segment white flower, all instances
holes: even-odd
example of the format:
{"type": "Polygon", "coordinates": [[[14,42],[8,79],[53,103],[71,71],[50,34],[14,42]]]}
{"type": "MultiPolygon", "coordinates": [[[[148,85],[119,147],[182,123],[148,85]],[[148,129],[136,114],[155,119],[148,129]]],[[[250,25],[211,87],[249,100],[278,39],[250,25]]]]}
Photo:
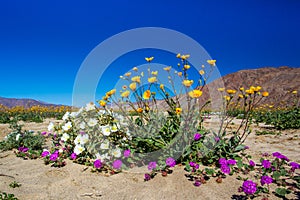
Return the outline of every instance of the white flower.
{"type": "Polygon", "coordinates": [[[67,122],[63,127],[62,125],[62,129],[65,131],[67,131],[72,127],[72,123],[71,122],[67,122]]]}
{"type": "Polygon", "coordinates": [[[54,126],[53,122],[50,122],[48,126],[48,131],[50,132],[54,130],[54,126]]]}
{"type": "Polygon", "coordinates": [[[70,117],[74,118],[80,113],[76,112],[71,112],[70,115],[70,117]]]}
{"type": "Polygon", "coordinates": [[[88,121],[87,125],[88,123],[88,126],[92,127],[96,125],[98,123],[97,119],[93,118],[92,118],[88,121]]]}
{"type": "Polygon", "coordinates": [[[101,149],[106,150],[104,149],[109,149],[109,141],[107,140],[105,140],[100,146],[101,149]]]}
{"type": "Polygon", "coordinates": [[[110,129],[109,125],[105,125],[107,126],[101,126],[102,134],[106,136],[109,136],[110,134],[110,129]]]}
{"type": "Polygon", "coordinates": [[[20,136],[22,135],[18,134],[16,136],[16,141],[18,141],[20,136]]]}
{"type": "Polygon", "coordinates": [[[70,114],[69,112],[66,112],[62,118],[65,122],[68,118],[69,118],[70,114]]]}
{"type": "Polygon", "coordinates": [[[100,159],[101,161],[108,160],[110,159],[110,155],[109,157],[108,153],[102,154],[102,155],[99,153],[98,153],[94,156],[96,156],[96,159],[100,159]]]}
{"type": "Polygon", "coordinates": [[[66,142],[70,137],[67,133],[64,133],[61,138],[62,141],[66,142]]]}
{"type": "Polygon", "coordinates": [[[85,128],[86,123],[85,122],[81,122],[79,125],[79,128],[82,130],[86,129],[85,128]]]}
{"type": "Polygon", "coordinates": [[[74,153],[77,155],[78,155],[84,151],[85,149],[85,147],[81,145],[76,145],[74,149],[74,153]]]}
{"type": "Polygon", "coordinates": [[[87,134],[81,135],[82,134],[78,135],[77,136],[74,141],[75,144],[78,145],[84,145],[87,141],[88,143],[89,136],[87,134]]]}
{"type": "Polygon", "coordinates": [[[102,115],[106,113],[106,111],[104,110],[99,110],[98,113],[100,115],[102,115]]]}
{"type": "Polygon", "coordinates": [[[118,127],[114,124],[111,128],[111,132],[117,132],[118,131],[118,127]]]}
{"type": "Polygon", "coordinates": [[[115,148],[117,149],[112,150],[112,155],[117,158],[121,157],[121,150],[119,148],[115,148]]]}
{"type": "Polygon", "coordinates": [[[63,153],[63,149],[59,149],[59,153],[63,153]]]}
{"type": "Polygon", "coordinates": [[[85,110],[88,111],[90,111],[96,109],[94,103],[91,102],[91,103],[86,104],[85,110]]]}

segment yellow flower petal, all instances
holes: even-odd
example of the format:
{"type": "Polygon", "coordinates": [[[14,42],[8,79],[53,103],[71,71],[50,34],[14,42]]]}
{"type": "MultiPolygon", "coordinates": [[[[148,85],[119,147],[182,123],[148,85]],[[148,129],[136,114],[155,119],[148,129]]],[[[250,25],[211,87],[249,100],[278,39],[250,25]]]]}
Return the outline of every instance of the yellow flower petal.
{"type": "Polygon", "coordinates": [[[134,82],[140,83],[140,76],[135,76],[130,79],[134,82]]]}
{"type": "Polygon", "coordinates": [[[200,70],[199,73],[200,75],[204,75],[205,74],[204,70],[200,70]]]}
{"type": "Polygon", "coordinates": [[[151,83],[153,83],[157,81],[157,78],[155,77],[150,77],[149,79],[148,77],[148,82],[151,83]]]}
{"type": "Polygon", "coordinates": [[[151,93],[150,90],[146,90],[143,94],[143,98],[147,100],[148,99],[151,97],[151,93]]]}
{"type": "Polygon", "coordinates": [[[176,114],[180,114],[182,111],[182,109],[180,108],[176,108],[175,110],[176,114]]]}
{"type": "Polygon", "coordinates": [[[122,94],[121,92],[121,97],[127,98],[129,96],[130,92],[131,91],[128,90],[124,91],[122,94]]]}
{"type": "Polygon", "coordinates": [[[265,97],[269,96],[269,93],[265,91],[265,92],[262,93],[262,96],[265,97]]]}
{"type": "Polygon", "coordinates": [[[155,57],[145,57],[145,59],[147,62],[151,62],[154,58],[155,57]]]}
{"type": "Polygon", "coordinates": [[[215,66],[216,60],[207,60],[207,63],[211,65],[211,66],[215,66]]]}
{"type": "Polygon", "coordinates": [[[152,71],[151,74],[155,76],[157,76],[158,72],[159,71],[152,71]]]}
{"type": "Polygon", "coordinates": [[[197,98],[201,96],[202,95],[202,91],[197,89],[193,90],[188,93],[190,97],[195,98],[197,98]]]}
{"type": "Polygon", "coordinates": [[[172,66],[170,66],[163,68],[165,71],[170,71],[171,67],[172,66]]]}
{"type": "Polygon", "coordinates": [[[191,80],[183,80],[182,84],[186,86],[186,87],[190,87],[193,83],[195,81],[191,80]]]}
{"type": "Polygon", "coordinates": [[[130,84],[129,87],[132,91],[135,91],[137,86],[136,83],[137,82],[134,82],[130,84]]]}

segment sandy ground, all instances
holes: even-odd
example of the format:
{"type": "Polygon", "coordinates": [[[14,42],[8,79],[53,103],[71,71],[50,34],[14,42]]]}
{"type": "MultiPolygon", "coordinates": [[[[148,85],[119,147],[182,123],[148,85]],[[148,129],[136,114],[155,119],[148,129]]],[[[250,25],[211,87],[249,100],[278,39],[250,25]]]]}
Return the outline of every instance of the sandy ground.
{"type": "MultiPolygon", "coordinates": [[[[176,166],[173,173],[165,177],[158,175],[152,180],[148,182],[144,182],[142,173],[139,173],[139,169],[134,169],[134,172],[126,172],[108,177],[99,174],[91,173],[89,169],[86,170],[84,166],[67,161],[67,165],[62,168],[55,168],[44,165],[43,161],[39,159],[35,160],[25,160],[16,157],[12,151],[8,151],[0,153],[0,191],[14,194],[20,199],[122,199],[220,199],[238,199],[235,195],[241,195],[237,190],[243,182],[237,180],[235,176],[229,176],[220,184],[216,183],[213,178],[205,184],[198,187],[194,187],[192,182],[187,179],[182,166],[176,166]],[[18,188],[10,188],[8,185],[15,180],[22,185],[18,188]]],[[[281,135],[273,136],[275,135],[257,136],[254,134],[256,130],[262,130],[261,127],[253,126],[253,132],[245,143],[250,146],[250,151],[253,156],[258,158],[260,154],[266,152],[271,153],[275,151],[279,151],[288,156],[291,160],[300,162],[300,130],[292,130],[284,131],[281,135]]],[[[49,121],[41,124],[27,123],[24,128],[37,131],[46,131],[49,121]]],[[[0,124],[0,140],[10,131],[7,125],[0,124]]],[[[217,123],[214,125],[215,117],[205,122],[211,127],[217,127],[217,123]]],[[[300,199],[300,195],[289,195],[287,199],[300,199]]],[[[279,199],[272,194],[268,199],[279,199]]],[[[238,122],[237,119],[231,127],[234,128],[238,122]]]]}

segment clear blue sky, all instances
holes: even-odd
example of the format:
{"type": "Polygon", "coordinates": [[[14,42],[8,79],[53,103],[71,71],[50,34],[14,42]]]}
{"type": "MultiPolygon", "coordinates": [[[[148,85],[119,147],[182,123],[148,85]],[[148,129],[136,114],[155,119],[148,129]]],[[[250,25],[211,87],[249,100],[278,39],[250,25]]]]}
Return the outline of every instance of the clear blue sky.
{"type": "MultiPolygon", "coordinates": [[[[248,0],[242,1],[234,0],[196,0],[192,1],[162,0],[143,1],[139,0],[111,0],[107,1],[93,0],[86,1],[66,0],[25,0],[1,0],[0,5],[0,65],[1,69],[0,86],[0,97],[32,98],[52,103],[71,104],[73,85],[78,69],[90,51],[107,38],[123,31],[140,27],[162,27],[172,29],[186,34],[201,44],[218,63],[218,68],[223,75],[243,69],[256,68],[266,66],[288,66],[299,67],[300,55],[300,0],[248,0]]],[[[112,71],[107,75],[116,77],[120,75],[112,71]]]]}

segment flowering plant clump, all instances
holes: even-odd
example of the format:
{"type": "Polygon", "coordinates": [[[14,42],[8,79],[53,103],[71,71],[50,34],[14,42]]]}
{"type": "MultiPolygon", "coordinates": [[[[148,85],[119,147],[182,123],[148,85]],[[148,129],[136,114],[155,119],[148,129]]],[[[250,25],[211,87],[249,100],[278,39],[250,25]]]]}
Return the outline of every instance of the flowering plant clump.
{"type": "MultiPolygon", "coordinates": [[[[94,171],[105,170],[120,170],[122,165],[117,160],[122,157],[122,150],[123,152],[123,157],[127,158],[127,160],[131,161],[130,154],[130,149],[125,149],[130,136],[122,131],[119,124],[123,122],[122,117],[106,109],[101,110],[92,103],[88,103],[87,105],[76,112],[67,112],[63,117],[63,122],[59,124],[49,123],[48,130],[52,136],[53,146],[47,155],[43,156],[46,163],[54,163],[54,166],[60,166],[64,165],[63,159],[69,158],[75,162],[91,166],[94,166],[94,171]],[[101,162],[101,168],[99,165],[95,165],[94,161],[101,162]]],[[[99,103],[103,105],[100,101],[99,103]]]]}

